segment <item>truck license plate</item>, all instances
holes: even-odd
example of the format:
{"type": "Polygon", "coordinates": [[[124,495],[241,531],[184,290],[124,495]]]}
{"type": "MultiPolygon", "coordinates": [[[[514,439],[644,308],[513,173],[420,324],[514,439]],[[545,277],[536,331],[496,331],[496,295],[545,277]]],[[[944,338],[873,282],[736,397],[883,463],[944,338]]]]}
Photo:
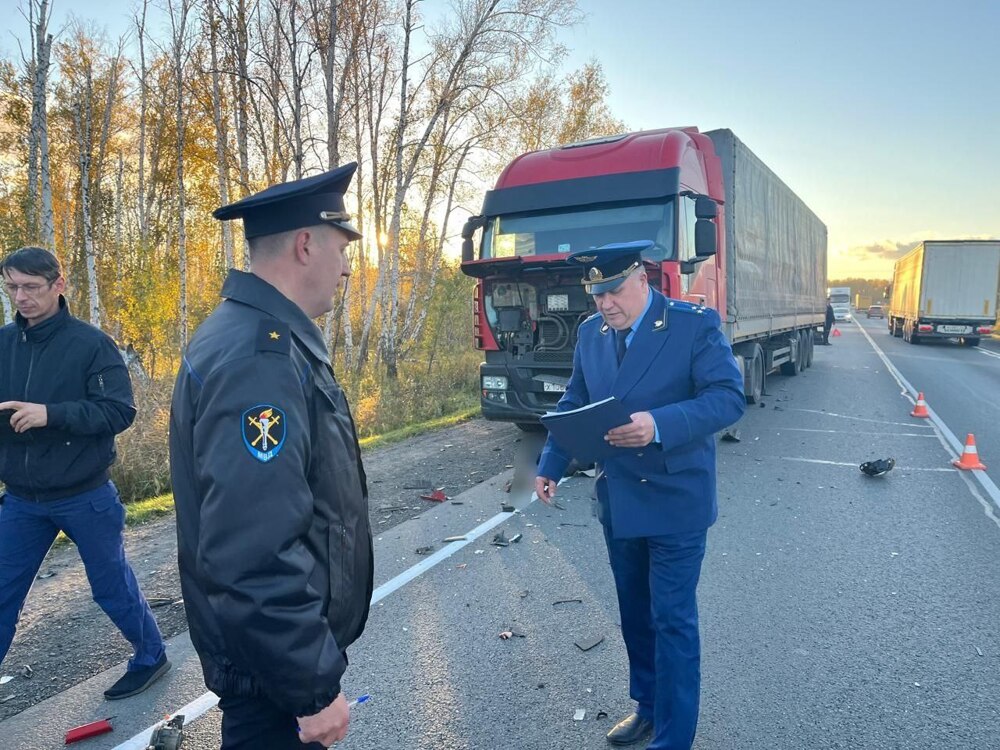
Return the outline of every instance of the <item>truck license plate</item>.
{"type": "Polygon", "coordinates": [[[548,382],[546,380],[543,384],[543,392],[566,392],[566,386],[561,384],[548,382]]]}
{"type": "Polygon", "coordinates": [[[956,325],[939,325],[937,330],[942,333],[955,334],[967,334],[972,332],[970,326],[956,325]]]}

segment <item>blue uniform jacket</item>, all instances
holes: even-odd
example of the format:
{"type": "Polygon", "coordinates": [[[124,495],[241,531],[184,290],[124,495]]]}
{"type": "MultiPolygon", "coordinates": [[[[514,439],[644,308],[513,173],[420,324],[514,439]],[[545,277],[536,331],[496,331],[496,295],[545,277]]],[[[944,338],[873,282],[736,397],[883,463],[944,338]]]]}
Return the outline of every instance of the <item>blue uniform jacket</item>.
{"type": "MultiPolygon", "coordinates": [[[[737,421],[745,409],[742,375],[720,326],[720,318],[715,310],[669,299],[652,289],[654,298],[630,344],[620,368],[617,364],[615,335],[598,313],[580,325],[571,378],[556,410],[568,410],[615,395],[631,413],[647,411],[653,415],[661,442],[625,451],[601,463],[597,489],[602,521],[610,524],[613,537],[622,538],[693,532],[708,528],[717,518],[715,443],[713,434],[737,421]]],[[[538,474],[555,480],[562,476],[571,458],[550,436],[540,456],[538,474]]]]}

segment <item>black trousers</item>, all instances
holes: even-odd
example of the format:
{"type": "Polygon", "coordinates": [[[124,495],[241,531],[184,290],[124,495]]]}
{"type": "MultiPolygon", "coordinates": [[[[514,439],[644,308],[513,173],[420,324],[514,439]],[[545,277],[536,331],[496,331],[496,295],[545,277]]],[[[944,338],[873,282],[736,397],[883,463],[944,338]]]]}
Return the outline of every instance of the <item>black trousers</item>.
{"type": "Polygon", "coordinates": [[[296,717],[289,715],[264,698],[222,697],[218,705],[222,713],[222,741],[221,750],[326,750],[326,746],[319,743],[304,744],[299,741],[296,717]]]}
{"type": "Polygon", "coordinates": [[[824,324],[823,333],[823,344],[829,344],[829,335],[833,324],[824,324]]]}

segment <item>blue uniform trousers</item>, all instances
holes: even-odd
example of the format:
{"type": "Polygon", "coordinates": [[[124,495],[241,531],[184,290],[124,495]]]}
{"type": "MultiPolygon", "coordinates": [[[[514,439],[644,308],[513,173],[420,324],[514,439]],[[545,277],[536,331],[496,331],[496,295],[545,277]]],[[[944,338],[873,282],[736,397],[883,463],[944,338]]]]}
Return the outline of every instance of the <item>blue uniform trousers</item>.
{"type": "Polygon", "coordinates": [[[647,750],[691,750],[697,725],[700,693],[700,647],[696,590],[705,551],[706,531],[649,537],[614,539],[605,525],[605,534],[619,602],[622,629],[630,666],[630,695],[637,703],[637,714],[654,722],[654,736],[647,750]]]}
{"type": "Polygon", "coordinates": [[[27,501],[7,493],[0,509],[0,663],[4,659],[13,639],[19,614],[42,561],[60,530],[75,542],[84,565],[94,600],[110,618],[136,651],[128,666],[129,670],[153,666],[165,652],[159,629],[126,558],[123,543],[125,511],[113,482],[108,482],[100,487],[59,500],[40,502],[27,501]]]}

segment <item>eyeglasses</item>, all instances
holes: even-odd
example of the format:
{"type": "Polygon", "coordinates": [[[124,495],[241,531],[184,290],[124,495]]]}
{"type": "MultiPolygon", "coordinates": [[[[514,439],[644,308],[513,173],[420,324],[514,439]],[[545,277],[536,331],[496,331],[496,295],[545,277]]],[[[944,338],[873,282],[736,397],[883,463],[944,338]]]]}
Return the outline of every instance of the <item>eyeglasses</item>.
{"type": "Polygon", "coordinates": [[[28,284],[20,284],[4,283],[4,287],[9,296],[15,297],[19,290],[24,292],[27,296],[32,297],[36,296],[44,289],[50,288],[56,280],[55,279],[43,284],[34,283],[28,284]]]}

